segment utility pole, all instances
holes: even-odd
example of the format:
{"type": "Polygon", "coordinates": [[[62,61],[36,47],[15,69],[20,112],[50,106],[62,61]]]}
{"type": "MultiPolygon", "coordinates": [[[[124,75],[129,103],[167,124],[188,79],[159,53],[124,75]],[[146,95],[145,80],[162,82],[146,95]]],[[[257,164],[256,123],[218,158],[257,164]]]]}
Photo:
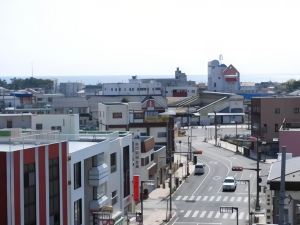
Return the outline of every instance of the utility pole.
{"type": "Polygon", "coordinates": [[[258,146],[259,142],[258,133],[256,136],[256,145],[257,161],[256,160],[257,166],[256,170],[257,174],[257,180],[256,184],[257,182],[256,198],[256,204],[255,208],[258,212],[260,210],[259,195],[259,190],[260,192],[259,187],[259,151],[258,146]]]}
{"type": "Polygon", "coordinates": [[[286,157],[286,146],[282,146],[281,151],[281,178],[280,187],[279,204],[279,225],[284,225],[285,223],[284,207],[285,193],[285,175],[286,157]]]}
{"type": "Polygon", "coordinates": [[[214,111],[214,117],[215,131],[215,146],[217,146],[217,120],[216,111],[214,111]]]}

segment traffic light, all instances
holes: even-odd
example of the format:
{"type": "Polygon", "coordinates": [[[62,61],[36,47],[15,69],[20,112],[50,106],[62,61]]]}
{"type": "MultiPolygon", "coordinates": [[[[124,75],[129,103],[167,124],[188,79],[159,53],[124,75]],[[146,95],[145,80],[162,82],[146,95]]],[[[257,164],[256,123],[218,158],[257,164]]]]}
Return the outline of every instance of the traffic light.
{"type": "Polygon", "coordinates": [[[195,150],[197,151],[193,151],[193,154],[202,154],[202,150],[195,150]]]}
{"type": "Polygon", "coordinates": [[[232,169],[232,171],[243,171],[243,167],[239,166],[233,166],[232,169]]]}

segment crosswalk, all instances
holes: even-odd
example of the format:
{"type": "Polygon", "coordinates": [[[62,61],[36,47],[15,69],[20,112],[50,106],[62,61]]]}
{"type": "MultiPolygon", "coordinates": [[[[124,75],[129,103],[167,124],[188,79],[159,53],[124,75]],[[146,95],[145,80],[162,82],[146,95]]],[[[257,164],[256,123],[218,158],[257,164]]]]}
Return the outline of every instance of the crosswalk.
{"type": "Polygon", "coordinates": [[[175,196],[175,201],[194,201],[211,202],[236,202],[243,203],[241,202],[247,203],[248,201],[248,197],[244,196],[245,197],[237,196],[223,196],[219,195],[215,196],[184,196],[178,195],[180,196],[175,196]]]}
{"type": "MultiPolygon", "coordinates": [[[[183,218],[193,218],[212,219],[221,219],[236,220],[236,212],[230,213],[220,213],[219,211],[195,210],[181,210],[180,213],[181,214],[183,218]]],[[[239,211],[238,219],[241,220],[248,220],[249,218],[249,217],[248,213],[241,211],[240,213],[239,211]]]]}

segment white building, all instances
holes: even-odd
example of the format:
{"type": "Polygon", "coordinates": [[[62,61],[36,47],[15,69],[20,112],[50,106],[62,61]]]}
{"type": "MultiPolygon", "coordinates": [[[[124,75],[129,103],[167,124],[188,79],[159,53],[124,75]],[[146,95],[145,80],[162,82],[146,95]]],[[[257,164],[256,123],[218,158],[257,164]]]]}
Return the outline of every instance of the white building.
{"type": "Polygon", "coordinates": [[[102,86],[102,95],[109,95],[111,96],[120,95],[162,95],[162,89],[161,84],[157,82],[143,83],[139,82],[137,79],[133,79],[128,83],[104,83],[102,86]]]}
{"type": "Polygon", "coordinates": [[[67,97],[72,97],[79,96],[78,92],[84,89],[85,85],[83,83],[77,82],[67,82],[65,83],[60,83],[59,86],[59,92],[64,94],[67,97]]]}
{"type": "Polygon", "coordinates": [[[127,212],[131,212],[133,200],[132,199],[132,165],[131,161],[132,155],[132,135],[128,133],[120,136],[117,131],[105,134],[93,134],[93,137],[89,134],[85,137],[80,134],[80,140],[69,141],[69,171],[68,175],[71,182],[69,186],[69,218],[70,224],[79,224],[94,225],[98,224],[98,218],[110,216],[114,220],[114,224],[123,224],[124,216],[127,212]],[[77,216],[80,212],[81,217],[77,216]]]}
{"type": "Polygon", "coordinates": [[[221,92],[236,93],[239,91],[240,87],[240,74],[236,68],[232,65],[230,64],[228,67],[224,64],[220,64],[218,60],[214,60],[209,62],[208,63],[208,91],[221,92]]]}
{"type": "Polygon", "coordinates": [[[239,93],[245,93],[252,94],[257,92],[257,88],[256,87],[255,82],[241,82],[240,85],[240,89],[239,93]]]}
{"type": "Polygon", "coordinates": [[[63,133],[68,134],[75,134],[79,132],[79,115],[77,114],[32,114],[31,119],[31,127],[32,129],[41,130],[57,130],[63,133]]]}

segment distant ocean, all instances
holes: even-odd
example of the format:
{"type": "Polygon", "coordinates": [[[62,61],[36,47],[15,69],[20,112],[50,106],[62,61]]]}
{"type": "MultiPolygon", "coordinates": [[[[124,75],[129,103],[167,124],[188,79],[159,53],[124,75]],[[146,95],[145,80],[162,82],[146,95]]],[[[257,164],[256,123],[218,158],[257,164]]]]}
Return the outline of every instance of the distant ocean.
{"type": "MultiPolygon", "coordinates": [[[[113,83],[117,82],[126,83],[133,77],[130,75],[103,75],[95,76],[97,75],[90,76],[92,75],[72,76],[73,75],[67,76],[68,75],[62,76],[34,76],[35,78],[48,79],[57,79],[59,83],[62,82],[81,82],[87,85],[89,84],[108,83],[113,83]]],[[[292,75],[284,74],[265,74],[245,75],[241,74],[241,82],[255,82],[255,83],[271,81],[276,82],[285,82],[290,79],[300,80],[300,74],[290,74],[292,75]]],[[[207,83],[207,75],[187,75],[188,80],[194,81],[198,83],[202,82],[207,83]]],[[[138,79],[149,78],[174,78],[174,75],[138,75],[137,77],[138,79]]],[[[31,76],[4,76],[0,78],[0,79],[4,79],[8,82],[10,82],[10,79],[15,77],[25,79],[31,76]]]]}

